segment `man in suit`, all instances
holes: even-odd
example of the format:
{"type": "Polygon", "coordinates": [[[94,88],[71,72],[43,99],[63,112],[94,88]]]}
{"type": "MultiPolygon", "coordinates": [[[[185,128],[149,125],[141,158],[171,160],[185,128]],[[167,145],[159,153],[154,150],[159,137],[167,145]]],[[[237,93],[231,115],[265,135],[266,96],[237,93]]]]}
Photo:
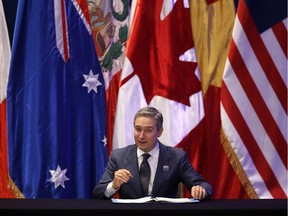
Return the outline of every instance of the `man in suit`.
{"type": "Polygon", "coordinates": [[[172,198],[177,197],[178,185],[181,181],[185,185],[190,192],[192,197],[200,200],[210,198],[213,192],[212,186],[199,174],[195,171],[190,162],[187,155],[183,150],[162,144],[158,139],[161,135],[163,131],[163,116],[158,110],[153,107],[148,106],[141,109],[137,112],[134,118],[134,136],[135,144],[113,150],[110,155],[108,163],[104,173],[98,184],[93,188],[93,198],[103,199],[110,198],[118,191],[119,198],[140,198],[148,195],[152,195],[156,197],[168,197],[172,198]],[[140,174],[140,164],[143,162],[143,153],[149,153],[148,163],[149,175],[147,182],[148,191],[144,191],[145,180],[141,185],[140,174]]]}

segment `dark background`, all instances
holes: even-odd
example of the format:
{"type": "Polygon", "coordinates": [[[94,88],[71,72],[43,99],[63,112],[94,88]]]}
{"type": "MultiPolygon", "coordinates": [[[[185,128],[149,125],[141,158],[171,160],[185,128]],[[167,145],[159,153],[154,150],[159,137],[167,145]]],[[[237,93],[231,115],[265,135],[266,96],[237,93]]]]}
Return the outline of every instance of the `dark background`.
{"type": "Polygon", "coordinates": [[[2,0],[4,11],[6,19],[10,41],[10,45],[12,45],[13,37],[14,27],[16,15],[17,8],[18,2],[18,0],[2,0]]]}

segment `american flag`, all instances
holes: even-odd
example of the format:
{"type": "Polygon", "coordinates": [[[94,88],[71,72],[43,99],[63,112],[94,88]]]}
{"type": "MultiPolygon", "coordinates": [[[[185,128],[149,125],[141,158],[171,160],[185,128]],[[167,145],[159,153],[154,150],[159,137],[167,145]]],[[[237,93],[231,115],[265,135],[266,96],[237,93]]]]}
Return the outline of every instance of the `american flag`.
{"type": "Polygon", "coordinates": [[[287,198],[287,1],[271,1],[267,0],[261,1],[239,1],[230,48],[224,72],[221,93],[221,115],[223,131],[227,142],[236,154],[231,154],[230,160],[247,192],[252,196],[260,198],[287,198]]]}

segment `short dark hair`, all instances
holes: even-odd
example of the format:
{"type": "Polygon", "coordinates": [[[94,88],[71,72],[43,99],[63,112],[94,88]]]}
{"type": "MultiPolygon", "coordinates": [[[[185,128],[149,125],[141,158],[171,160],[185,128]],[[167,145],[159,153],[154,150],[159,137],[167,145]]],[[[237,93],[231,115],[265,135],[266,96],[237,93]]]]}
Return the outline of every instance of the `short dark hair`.
{"type": "Polygon", "coordinates": [[[157,130],[160,130],[163,126],[163,116],[161,112],[155,108],[150,106],[146,106],[137,111],[137,112],[134,118],[134,124],[135,126],[135,122],[138,117],[150,117],[155,119],[156,120],[156,124],[157,130]]]}

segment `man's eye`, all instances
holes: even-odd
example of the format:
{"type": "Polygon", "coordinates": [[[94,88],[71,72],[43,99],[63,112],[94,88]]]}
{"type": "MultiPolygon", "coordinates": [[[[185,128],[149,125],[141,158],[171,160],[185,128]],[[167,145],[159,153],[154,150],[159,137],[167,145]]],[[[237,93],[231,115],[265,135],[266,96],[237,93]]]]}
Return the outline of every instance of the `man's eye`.
{"type": "Polygon", "coordinates": [[[144,132],[148,133],[151,133],[152,131],[152,129],[149,129],[144,132]]]}

